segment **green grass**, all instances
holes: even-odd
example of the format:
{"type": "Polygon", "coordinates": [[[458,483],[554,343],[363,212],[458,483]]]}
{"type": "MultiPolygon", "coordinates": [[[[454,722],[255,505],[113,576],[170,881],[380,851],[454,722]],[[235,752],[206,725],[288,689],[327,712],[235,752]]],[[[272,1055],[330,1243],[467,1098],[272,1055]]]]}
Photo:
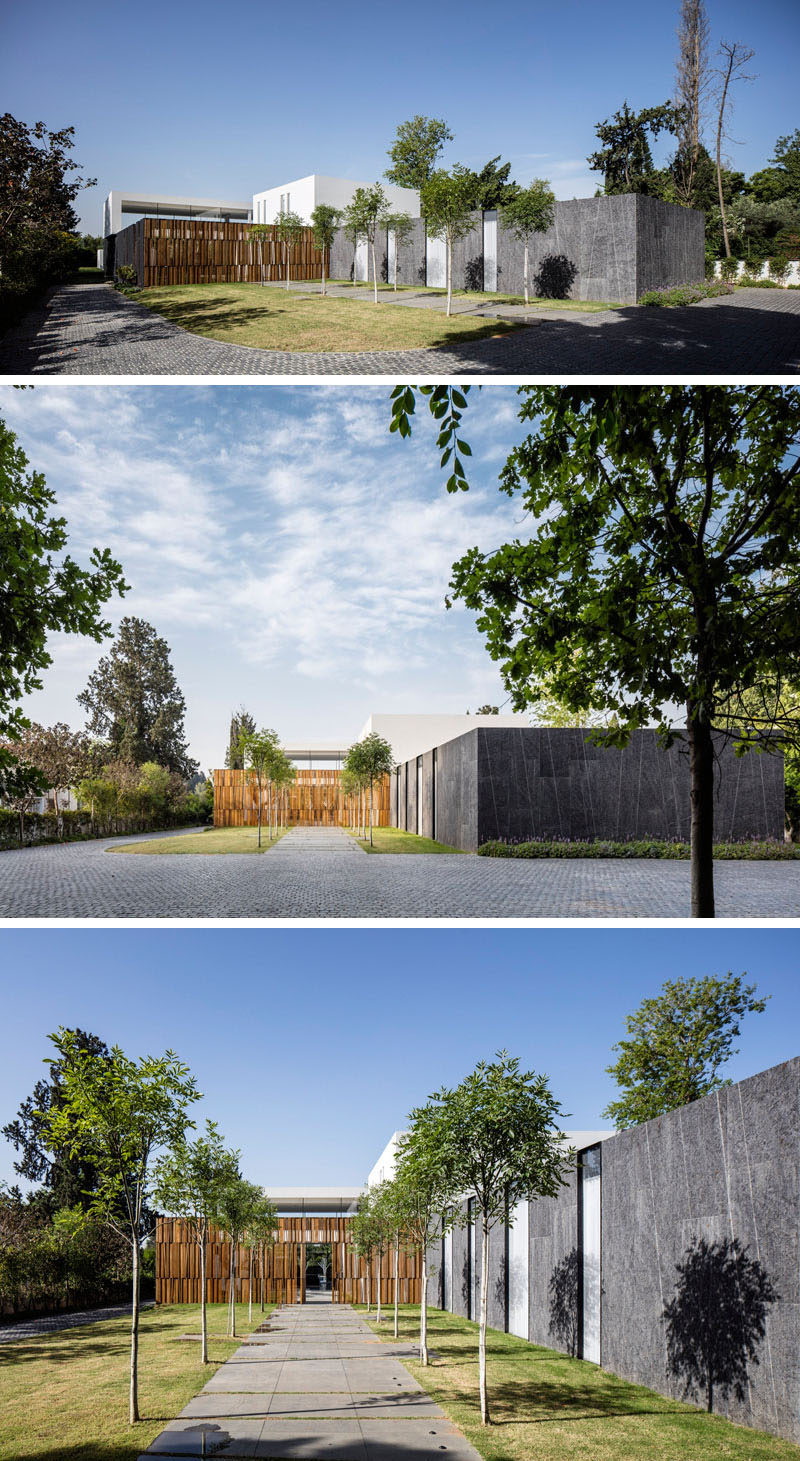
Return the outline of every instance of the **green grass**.
{"type": "MultiPolygon", "coordinates": [[[[619,309],[625,307],[616,302],[586,301],[571,298],[563,299],[542,298],[531,294],[529,308],[546,310],[565,309],[580,312],[596,312],[619,309]]],[[[503,293],[460,289],[453,289],[452,294],[453,299],[468,299],[480,304],[484,302],[525,306],[524,294],[503,293]]],[[[446,289],[422,285],[398,284],[398,293],[409,292],[431,297],[446,298],[446,289]]],[[[327,282],[349,287],[356,293],[361,290],[375,291],[372,282],[357,281],[355,288],[350,280],[340,279],[327,282]]],[[[393,284],[380,282],[379,293],[388,289],[394,294],[393,284]]]]}
{"type": "MultiPolygon", "coordinates": [[[[140,1409],[143,1419],[131,1429],[128,1424],[128,1372],[130,1348],[130,1319],[113,1320],[0,1345],[0,1457],[41,1461],[134,1461],[209,1379],[241,1342],[224,1339],[227,1311],[224,1305],[209,1306],[209,1365],[201,1366],[199,1342],[179,1340],[182,1333],[199,1334],[199,1311],[196,1306],[176,1305],[143,1311],[140,1334],[140,1409]]],[[[255,1305],[252,1326],[248,1325],[246,1305],[237,1305],[237,1331],[241,1338],[259,1326],[264,1317],[255,1305]]]]}
{"type": "Polygon", "coordinates": [[[301,352],[354,351],[440,347],[508,333],[520,327],[517,323],[493,318],[476,320],[425,309],[377,307],[355,290],[353,299],[322,297],[248,284],[212,284],[145,288],[135,294],[136,300],[190,332],[222,341],[253,347],[301,352]]]}
{"type": "MultiPolygon", "coordinates": [[[[374,846],[370,846],[369,839],[355,838],[368,853],[399,853],[424,854],[457,853],[462,854],[462,850],[425,837],[396,828],[375,827],[373,831],[374,846]]],[[[350,836],[356,836],[351,831],[350,836]]]]}
{"type": "MultiPolygon", "coordinates": [[[[438,1356],[427,1368],[405,1358],[408,1369],[462,1430],[486,1461],[799,1461],[800,1446],[733,1423],[624,1380],[593,1365],[490,1329],[487,1338],[487,1366],[491,1427],[481,1427],[478,1402],[477,1325],[453,1315],[429,1309],[429,1344],[438,1356]]],[[[400,1337],[407,1342],[418,1339],[418,1307],[401,1306],[400,1337]]],[[[392,1338],[391,1310],[379,1329],[371,1318],[374,1332],[392,1338]]]]}
{"type": "Polygon", "coordinates": [[[262,826],[262,846],[258,847],[258,831],[256,827],[243,827],[209,828],[206,832],[190,833],[176,838],[156,838],[122,845],[109,849],[112,853],[157,855],[170,854],[186,854],[215,855],[229,853],[263,853],[274,847],[288,829],[280,829],[270,843],[266,826],[262,826]]]}

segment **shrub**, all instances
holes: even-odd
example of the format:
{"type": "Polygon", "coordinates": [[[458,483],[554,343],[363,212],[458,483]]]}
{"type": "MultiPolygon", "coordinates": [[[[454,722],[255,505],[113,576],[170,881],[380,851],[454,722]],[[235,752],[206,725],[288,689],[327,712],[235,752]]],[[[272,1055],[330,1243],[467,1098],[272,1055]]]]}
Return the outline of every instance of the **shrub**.
{"type": "Polygon", "coordinates": [[[135,266],[122,264],[118,266],[116,270],[115,281],[115,287],[122,290],[133,289],[138,289],[138,274],[135,266]]]}
{"type": "MultiPolygon", "coordinates": [[[[690,844],[686,842],[645,838],[625,840],[577,840],[573,841],[543,840],[509,843],[497,840],[485,842],[478,849],[478,855],[497,858],[542,859],[608,858],[690,860],[690,844]]],[[[791,860],[800,858],[800,847],[785,842],[750,840],[751,841],[715,843],[714,856],[720,860],[791,860]]]]}
{"type": "Polygon", "coordinates": [[[639,298],[639,305],[665,307],[687,306],[707,298],[723,296],[733,293],[733,284],[721,279],[699,281],[684,285],[667,287],[644,292],[639,298]]]}
{"type": "Polygon", "coordinates": [[[779,284],[786,282],[789,272],[789,259],[784,255],[779,254],[772,257],[768,263],[768,269],[769,279],[779,284]]]}
{"type": "Polygon", "coordinates": [[[728,281],[732,281],[738,276],[739,268],[739,260],[732,257],[726,257],[721,262],[720,270],[722,279],[728,281]]]}

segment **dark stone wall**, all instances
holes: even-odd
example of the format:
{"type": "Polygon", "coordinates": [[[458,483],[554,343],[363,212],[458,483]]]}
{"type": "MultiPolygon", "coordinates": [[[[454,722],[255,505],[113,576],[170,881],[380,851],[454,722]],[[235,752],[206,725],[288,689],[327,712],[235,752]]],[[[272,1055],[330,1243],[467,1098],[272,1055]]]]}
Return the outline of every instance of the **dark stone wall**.
{"type": "Polygon", "coordinates": [[[664,204],[657,199],[637,194],[636,267],[637,298],[647,290],[701,280],[705,277],[705,220],[702,211],[664,204]]]}
{"type": "Polygon", "coordinates": [[[478,807],[477,760],[478,746],[477,729],[437,747],[436,800],[436,828],[437,840],[451,846],[467,850],[474,850],[478,821],[478,807]]]}
{"type": "Polygon", "coordinates": [[[115,277],[116,271],[120,266],[131,265],[136,269],[138,285],[142,287],[144,283],[144,228],[143,221],[139,220],[105,240],[104,270],[108,277],[115,277]]]}
{"type": "Polygon", "coordinates": [[[562,1187],[557,1198],[541,1198],[531,1201],[529,1211],[529,1336],[530,1342],[567,1352],[569,1347],[552,1328],[553,1320],[550,1283],[557,1269],[576,1252],[578,1244],[577,1193],[577,1172],[572,1172],[567,1186],[562,1187]]]}
{"type": "Polygon", "coordinates": [[[422,824],[421,831],[423,836],[434,837],[434,754],[432,750],[422,756],[423,789],[422,824]]]}
{"type": "Polygon", "coordinates": [[[769,1308],[765,1338],[758,1348],[758,1364],[750,1364],[745,1401],[717,1396],[714,1409],[736,1421],[800,1442],[800,1165],[797,1158],[800,1123],[800,1058],[796,1058],[649,1123],[620,1133],[603,1143],[602,1234],[602,1364],[617,1374],[674,1397],[683,1395],[682,1383],[669,1373],[662,1310],[675,1294],[676,1268],[694,1239],[737,1238],[766,1269],[781,1299],[769,1308]]]}

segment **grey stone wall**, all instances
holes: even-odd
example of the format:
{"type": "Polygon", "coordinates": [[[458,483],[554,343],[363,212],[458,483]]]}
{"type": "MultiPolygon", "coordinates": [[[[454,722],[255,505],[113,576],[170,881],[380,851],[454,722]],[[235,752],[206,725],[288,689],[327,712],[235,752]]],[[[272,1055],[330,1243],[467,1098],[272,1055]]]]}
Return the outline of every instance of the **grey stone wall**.
{"type": "Polygon", "coordinates": [[[548,1347],[569,1352],[570,1345],[561,1341],[553,1326],[554,1321],[550,1285],[555,1272],[576,1253],[578,1244],[577,1197],[577,1175],[573,1173],[556,1198],[541,1198],[531,1201],[529,1211],[529,1337],[531,1342],[548,1347]]]}
{"type": "MultiPolygon", "coordinates": [[[[665,751],[659,747],[654,730],[635,732],[625,750],[593,745],[581,729],[480,727],[437,748],[437,777],[429,795],[435,798],[437,840],[471,851],[487,840],[630,838],[689,839],[690,822],[688,757],[682,742],[665,751]]],[[[732,745],[719,742],[719,770],[715,780],[715,822],[717,839],[782,838],[784,817],[783,757],[775,753],[735,756],[732,745]]],[[[408,764],[409,783],[417,781],[414,762],[408,764]]],[[[408,826],[412,831],[416,824],[410,815],[408,826]]]]}
{"type": "Polygon", "coordinates": [[[653,1121],[623,1132],[603,1143],[602,1233],[602,1363],[605,1368],[671,1396],[682,1396],[682,1384],[669,1373],[662,1310],[676,1292],[676,1268],[694,1239],[738,1238],[765,1268],[781,1298],[768,1311],[765,1337],[758,1349],[758,1363],[749,1365],[745,1400],[717,1396],[714,1409],[736,1421],[800,1442],[800,1063],[799,1057],[653,1121]]]}
{"type": "Polygon", "coordinates": [[[669,205],[647,196],[637,194],[636,269],[637,298],[648,290],[702,280],[705,276],[705,220],[702,211],[669,205]]]}
{"type": "Polygon", "coordinates": [[[105,240],[104,270],[108,277],[115,277],[117,268],[124,265],[131,265],[136,269],[138,285],[142,288],[144,281],[144,237],[143,222],[139,220],[105,240]]]}

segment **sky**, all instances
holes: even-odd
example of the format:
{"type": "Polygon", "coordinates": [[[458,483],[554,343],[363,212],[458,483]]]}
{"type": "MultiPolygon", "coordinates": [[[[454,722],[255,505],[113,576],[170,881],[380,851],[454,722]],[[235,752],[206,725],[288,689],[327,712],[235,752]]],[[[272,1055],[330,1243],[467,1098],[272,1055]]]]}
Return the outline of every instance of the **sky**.
{"type": "MultiPolygon", "coordinates": [[[[121,562],[132,591],[103,610],[113,629],[124,614],[145,618],[168,643],[177,680],[187,702],[186,726],[191,754],[205,771],[223,763],[231,712],[244,703],[259,725],[275,728],[282,740],[354,741],[371,713],[459,713],[508,698],[468,610],[444,607],[451,565],[469,546],[496,547],[520,529],[519,506],[497,490],[497,475],[511,445],[523,436],[515,388],[499,386],[473,391],[464,424],[473,449],[470,492],[447,494],[435,447],[435,424],[424,406],[410,441],[389,434],[390,386],[181,386],[166,382],[154,387],[45,384],[24,392],[0,386],[0,414],[18,437],[32,467],[43,473],[69,528],[68,552],[86,566],[93,546],[108,547],[121,562]]],[[[40,723],[83,726],[86,715],[75,699],[111,643],[55,634],[47,644],[54,663],[43,673],[43,689],[23,701],[25,713],[40,723]]]]}
{"type": "MultiPolygon", "coordinates": [[[[75,158],[98,183],[78,202],[85,231],[100,232],[102,200],[112,187],[249,201],[254,193],[314,172],[370,182],[382,175],[398,124],[417,113],[446,119],[455,138],[442,159],[476,168],[498,153],[512,163],[512,175],[523,185],[536,175],[550,178],[558,197],[591,196],[600,180],[585,161],[596,145],[594,127],[627,101],[636,109],[667,101],[673,92],[677,2],[644,5],[637,0],[510,1],[497,13],[474,1],[418,7],[337,5],[308,0],[300,13],[278,0],[243,0],[229,11],[208,0],[140,1],[133,13],[124,4],[77,12],[59,0],[42,0],[35,9],[5,0],[0,75],[5,108],[22,120],[76,128],[75,158]]],[[[707,0],[712,42],[739,40],[754,49],[753,82],[738,86],[728,154],[734,166],[749,172],[765,165],[776,139],[797,127],[797,58],[800,45],[800,9],[794,0],[707,0]]],[[[654,154],[659,163],[669,151],[669,139],[659,139],[654,154]]]]}
{"type": "MultiPolygon", "coordinates": [[[[605,1071],[627,1015],[671,978],[744,973],[768,999],[765,1013],[746,1015],[726,1074],[737,1081],[798,1055],[800,931],[768,929],[543,929],[215,930],[66,929],[0,932],[5,1039],[0,1070],[0,1126],[9,1121],[46,1068],[40,1063],[52,1051],[47,1036],[61,1025],[84,1028],[136,1058],[173,1048],[194,1072],[204,1099],[194,1109],[194,1120],[216,1119],[227,1142],[241,1150],[244,1175],[270,1186],[360,1184],[409,1111],[442,1085],[452,1085],[502,1048],[547,1076],[563,1110],[565,1130],[609,1130],[601,1111],[617,1090],[605,1071]]],[[[0,1136],[0,1180],[13,1181],[13,1149],[0,1136]]]]}

